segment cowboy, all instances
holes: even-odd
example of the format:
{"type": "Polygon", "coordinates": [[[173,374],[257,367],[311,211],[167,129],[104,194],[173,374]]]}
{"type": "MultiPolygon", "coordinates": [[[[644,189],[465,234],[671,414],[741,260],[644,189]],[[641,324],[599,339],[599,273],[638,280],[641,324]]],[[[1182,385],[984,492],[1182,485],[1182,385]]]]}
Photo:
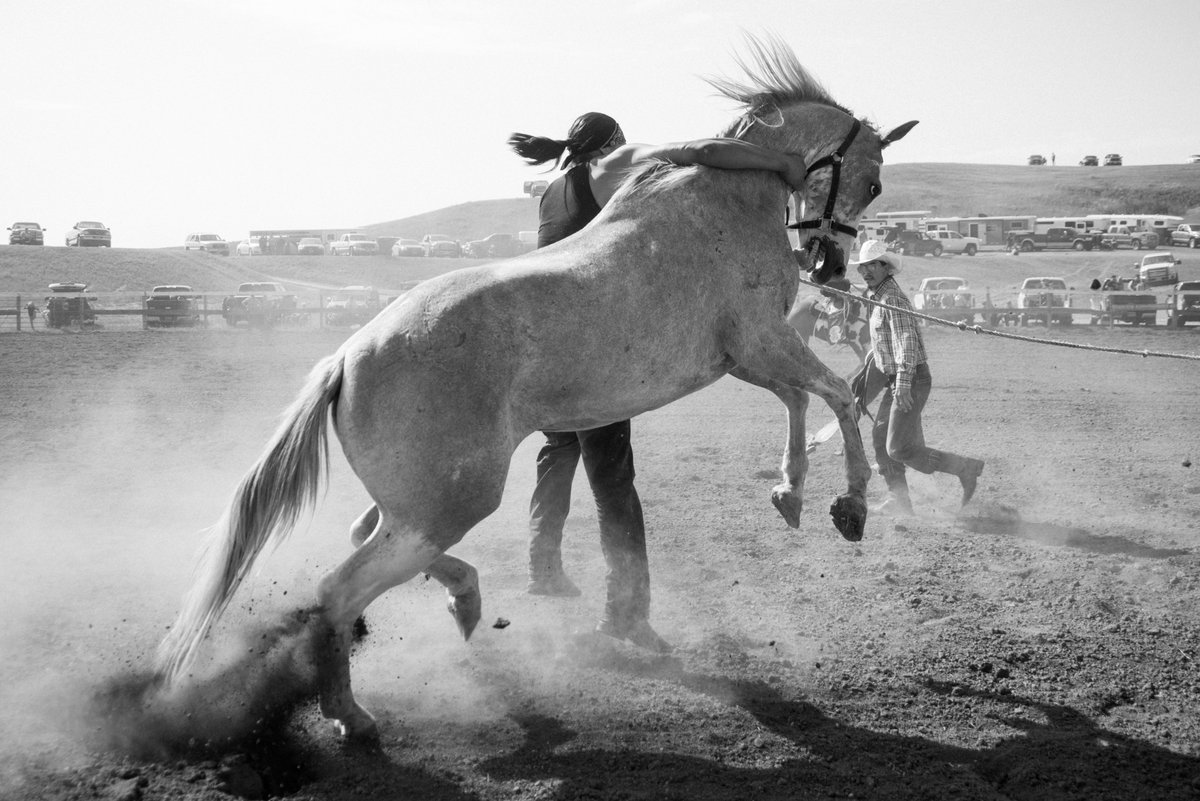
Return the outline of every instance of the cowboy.
{"type": "Polygon", "coordinates": [[[886,378],[887,385],[875,417],[873,442],[880,472],[888,486],[888,498],[875,510],[887,514],[913,514],[905,470],[910,467],[922,473],[944,472],[958,477],[962,488],[962,505],[966,506],[975,492],[985,462],[928,447],[925,442],[921,417],[932,387],[923,339],[911,303],[894,278],[901,268],[901,257],[888,251],[882,242],[870,239],[861,246],[856,260],[851,260],[868,285],[868,297],[882,305],[873,305],[869,323],[873,352],[869,357],[886,378]]]}

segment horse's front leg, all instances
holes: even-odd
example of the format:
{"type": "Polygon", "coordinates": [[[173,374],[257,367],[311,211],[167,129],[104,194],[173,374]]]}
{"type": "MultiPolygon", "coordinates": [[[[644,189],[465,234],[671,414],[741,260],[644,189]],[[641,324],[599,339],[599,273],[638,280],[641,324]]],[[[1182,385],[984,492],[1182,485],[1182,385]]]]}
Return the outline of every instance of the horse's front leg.
{"type": "MultiPolygon", "coordinates": [[[[871,473],[853,409],[854,400],[848,383],[825,366],[801,340],[794,330],[782,320],[765,330],[757,331],[752,341],[744,342],[730,349],[730,354],[738,365],[738,371],[756,378],[755,383],[770,388],[764,381],[773,382],[801,391],[813,393],[825,400],[837,417],[844,443],[848,491],[835,500],[830,511],[836,526],[845,538],[851,541],[859,541],[863,534],[867,513],[865,493],[871,473]]],[[[803,455],[803,422],[800,422],[799,449],[803,455]]]]}
{"type": "Polygon", "coordinates": [[[769,390],[781,400],[787,409],[788,429],[781,468],[783,481],[772,489],[771,498],[774,505],[790,527],[798,528],[800,515],[803,505],[803,488],[808,468],[806,433],[806,415],[809,398],[806,392],[754,373],[742,367],[736,367],[729,373],[739,379],[769,390]]]}

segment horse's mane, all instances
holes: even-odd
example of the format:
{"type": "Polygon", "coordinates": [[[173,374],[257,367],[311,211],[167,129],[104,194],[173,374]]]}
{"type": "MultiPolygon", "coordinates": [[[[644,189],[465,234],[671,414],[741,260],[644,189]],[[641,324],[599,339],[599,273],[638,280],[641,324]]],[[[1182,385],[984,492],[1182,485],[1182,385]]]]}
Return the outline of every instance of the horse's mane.
{"type": "MultiPolygon", "coordinates": [[[[735,54],[735,61],[746,75],[744,80],[708,76],[703,79],[724,96],[741,103],[750,114],[768,103],[778,106],[801,102],[809,102],[832,107],[854,117],[853,112],[835,101],[822,84],[801,65],[793,50],[777,35],[767,34],[763,39],[746,33],[746,44],[755,65],[749,65],[745,59],[735,54]]],[[[694,169],[659,161],[652,161],[633,170],[623,184],[638,193],[657,193],[695,173],[694,169]]],[[[747,126],[746,114],[735,120],[720,133],[720,137],[734,137],[747,126]]]]}
{"type": "MultiPolygon", "coordinates": [[[[735,55],[735,61],[747,76],[745,81],[710,76],[703,79],[721,94],[744,105],[751,110],[767,101],[780,105],[801,102],[811,102],[833,107],[851,116],[852,112],[835,101],[821,83],[800,64],[793,50],[778,36],[769,33],[764,39],[746,33],[747,45],[754,62],[753,69],[741,56],[735,55]]],[[[723,135],[730,136],[740,122],[733,123],[723,135]]]]}

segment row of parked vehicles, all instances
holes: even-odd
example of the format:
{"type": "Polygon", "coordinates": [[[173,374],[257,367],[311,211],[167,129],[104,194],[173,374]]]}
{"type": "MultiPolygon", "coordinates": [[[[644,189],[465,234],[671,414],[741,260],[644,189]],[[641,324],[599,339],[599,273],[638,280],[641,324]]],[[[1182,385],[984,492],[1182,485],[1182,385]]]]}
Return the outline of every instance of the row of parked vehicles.
{"type": "MultiPolygon", "coordinates": [[[[102,223],[95,221],[79,221],[65,234],[65,245],[71,247],[111,247],[111,230],[102,223]]],[[[30,245],[43,246],[46,230],[35,222],[22,222],[18,221],[8,227],[10,245],[30,245]]]]}
{"type": "Polygon", "coordinates": [[[261,255],[309,255],[368,256],[382,253],[397,257],[451,258],[506,258],[529,252],[536,247],[536,232],[494,233],[482,239],[464,242],[442,234],[428,234],[419,240],[395,237],[374,238],[358,232],[347,232],[326,243],[319,237],[252,236],[232,245],[214,232],[198,232],[187,235],[184,244],[185,250],[195,250],[220,255],[256,256],[261,255]]]}
{"type": "MultiPolygon", "coordinates": [[[[270,327],[281,324],[303,322],[308,316],[301,314],[297,295],[278,282],[244,282],[231,294],[222,298],[220,313],[227,326],[270,327]]],[[[205,324],[205,296],[187,285],[171,284],[152,287],[144,301],[145,326],[152,328],[192,327],[205,324]]],[[[80,282],[59,282],[48,285],[52,294],[46,297],[41,312],[46,325],[53,328],[96,326],[95,298],[86,294],[87,284],[80,282]]],[[[322,308],[325,323],[329,325],[363,325],[376,315],[385,304],[377,290],[369,286],[354,285],[335,291],[325,301],[322,308]]]]}
{"type": "MultiPolygon", "coordinates": [[[[1039,276],[1024,279],[1019,289],[1015,306],[994,307],[989,298],[979,305],[966,280],[960,277],[937,276],[924,278],[912,298],[915,309],[955,322],[973,323],[978,309],[989,324],[1008,323],[1023,325],[1034,322],[1072,324],[1075,311],[1071,303],[1071,288],[1063,277],[1039,276]]],[[[1115,275],[1101,283],[1098,279],[1091,287],[1100,293],[1091,295],[1086,310],[1091,313],[1093,323],[1105,321],[1150,325],[1155,323],[1160,302],[1158,296],[1147,290],[1159,287],[1172,287],[1166,302],[1167,324],[1171,327],[1180,327],[1193,322],[1200,322],[1200,281],[1179,281],[1178,265],[1182,262],[1169,253],[1148,254],[1135,264],[1136,273],[1132,278],[1120,279],[1115,275]]]]}
{"type": "MultiPolygon", "coordinates": [[[[1104,166],[1123,166],[1123,159],[1121,154],[1111,153],[1105,155],[1103,161],[1104,166]]],[[[1086,155],[1078,162],[1079,166],[1099,166],[1101,162],[1097,156],[1093,155],[1086,155]]],[[[1048,163],[1044,155],[1038,154],[1033,154],[1028,157],[1028,164],[1032,166],[1041,166],[1048,163]]]]}

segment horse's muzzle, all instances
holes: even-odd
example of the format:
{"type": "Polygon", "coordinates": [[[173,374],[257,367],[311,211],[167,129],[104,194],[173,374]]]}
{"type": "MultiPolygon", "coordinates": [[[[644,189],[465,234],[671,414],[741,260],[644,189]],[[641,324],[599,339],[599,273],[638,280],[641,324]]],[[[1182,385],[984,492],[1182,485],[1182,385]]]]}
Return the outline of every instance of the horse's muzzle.
{"type": "Polygon", "coordinates": [[[823,235],[812,237],[805,246],[807,267],[810,276],[817,284],[824,285],[834,278],[846,276],[846,258],[843,250],[832,237],[823,235]]]}

